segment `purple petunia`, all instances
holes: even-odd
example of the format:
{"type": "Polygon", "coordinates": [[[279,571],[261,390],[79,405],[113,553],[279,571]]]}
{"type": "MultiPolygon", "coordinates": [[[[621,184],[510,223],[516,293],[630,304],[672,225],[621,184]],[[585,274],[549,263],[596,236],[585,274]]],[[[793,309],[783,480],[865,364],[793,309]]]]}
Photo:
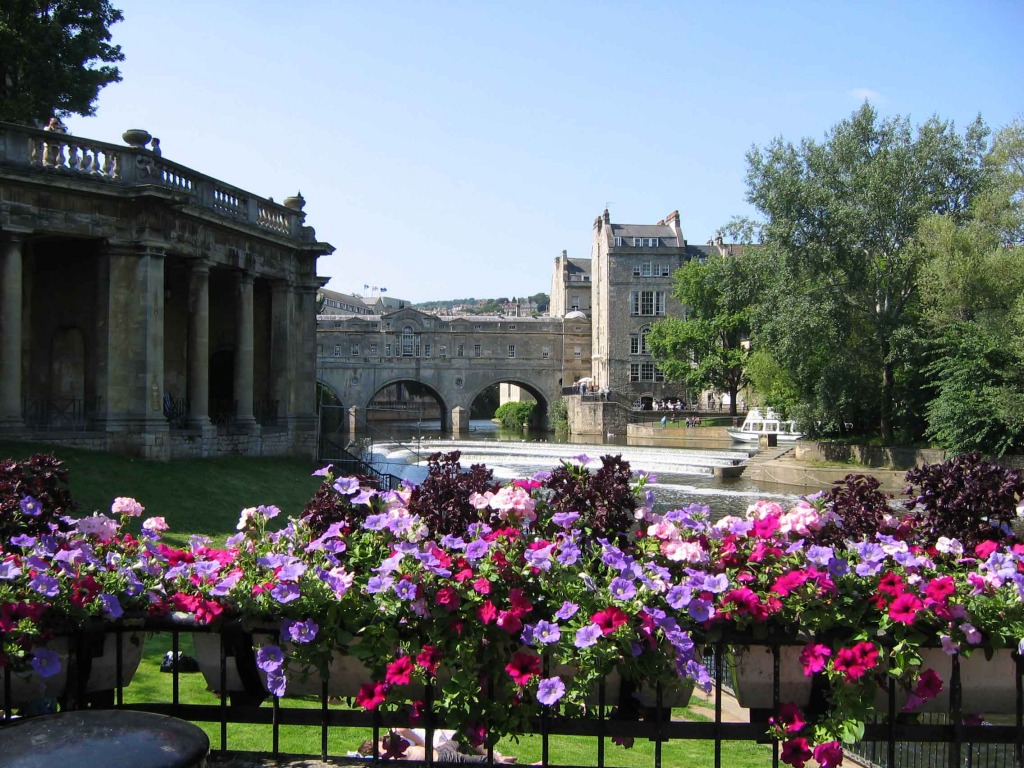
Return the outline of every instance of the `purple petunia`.
{"type": "Polygon", "coordinates": [[[561,635],[561,631],[558,625],[541,619],[534,627],[533,638],[537,644],[548,644],[557,643],[560,639],[561,635]]]}
{"type": "Polygon", "coordinates": [[[29,584],[30,588],[42,595],[49,597],[54,597],[58,595],[60,590],[58,579],[46,573],[38,573],[30,579],[29,584]]]}
{"type": "Polygon", "coordinates": [[[689,615],[696,621],[701,623],[709,620],[715,615],[715,611],[712,602],[701,598],[690,601],[688,608],[689,615]]]}
{"type": "Polygon", "coordinates": [[[22,574],[22,570],[11,560],[0,561],[0,580],[11,580],[22,574]]]}
{"type": "Polygon", "coordinates": [[[333,464],[329,464],[324,467],[320,469],[313,472],[312,476],[326,476],[330,475],[333,464]]]}
{"type": "Polygon", "coordinates": [[[105,593],[100,595],[99,599],[102,605],[102,609],[106,616],[115,619],[120,618],[123,614],[123,609],[117,597],[113,594],[105,593]]]}
{"type": "Polygon", "coordinates": [[[286,621],[284,625],[283,632],[291,641],[298,643],[308,643],[315,639],[318,633],[319,627],[311,618],[305,621],[286,621]]]}
{"type": "Polygon", "coordinates": [[[551,706],[557,703],[565,694],[565,685],[560,677],[555,676],[550,678],[542,679],[538,686],[537,699],[542,705],[551,706]]]}
{"type": "Polygon", "coordinates": [[[595,645],[602,636],[602,630],[597,624],[591,623],[577,631],[574,642],[575,647],[580,648],[586,648],[595,645]]]}
{"type": "Polygon", "coordinates": [[[572,618],[579,611],[579,605],[566,600],[555,614],[556,618],[566,621],[572,618]]]}
{"type": "Polygon", "coordinates": [[[482,539],[476,539],[467,545],[464,554],[465,558],[472,562],[480,559],[486,555],[490,545],[482,539]]]}
{"type": "Polygon", "coordinates": [[[610,590],[613,597],[618,600],[623,601],[629,600],[636,596],[637,590],[635,583],[625,578],[618,577],[613,579],[610,585],[610,590]]]}
{"type": "Polygon", "coordinates": [[[45,648],[39,648],[35,650],[30,663],[33,668],[41,677],[46,678],[52,677],[60,671],[61,667],[60,659],[57,653],[51,649],[45,648]]]}
{"type": "Polygon", "coordinates": [[[42,506],[40,502],[33,497],[29,496],[24,496],[19,503],[19,507],[23,515],[30,517],[36,517],[40,515],[42,511],[42,506]]]}
{"type": "Polygon", "coordinates": [[[556,525],[567,530],[580,518],[580,513],[575,511],[556,512],[552,517],[552,522],[556,525]]]}
{"type": "Polygon", "coordinates": [[[360,487],[359,480],[354,477],[342,477],[334,482],[333,487],[340,495],[349,496],[358,492],[360,487]]]}
{"type": "Polygon", "coordinates": [[[301,594],[299,586],[295,584],[278,583],[269,591],[274,600],[281,604],[286,604],[299,598],[301,594]]]}
{"type": "Polygon", "coordinates": [[[10,541],[13,545],[25,548],[29,548],[35,545],[37,539],[34,537],[27,534],[22,534],[11,537],[10,541]]]}
{"type": "Polygon", "coordinates": [[[256,651],[256,659],[257,667],[265,672],[270,673],[279,669],[283,666],[285,659],[282,649],[278,646],[274,645],[263,645],[256,651]]]}
{"type": "Polygon", "coordinates": [[[287,683],[286,677],[283,670],[279,669],[267,673],[266,688],[272,695],[279,698],[285,695],[287,683]]]}
{"type": "Polygon", "coordinates": [[[686,607],[690,602],[692,598],[692,590],[686,586],[677,585],[669,589],[665,599],[669,606],[676,610],[680,610],[686,607]]]}
{"type": "Polygon", "coordinates": [[[369,594],[375,594],[383,592],[389,589],[394,582],[394,577],[389,575],[385,576],[376,575],[367,580],[366,591],[369,594]]]}
{"type": "Polygon", "coordinates": [[[416,599],[418,590],[417,585],[405,579],[402,579],[395,584],[394,590],[396,595],[402,600],[411,601],[416,599]]]}

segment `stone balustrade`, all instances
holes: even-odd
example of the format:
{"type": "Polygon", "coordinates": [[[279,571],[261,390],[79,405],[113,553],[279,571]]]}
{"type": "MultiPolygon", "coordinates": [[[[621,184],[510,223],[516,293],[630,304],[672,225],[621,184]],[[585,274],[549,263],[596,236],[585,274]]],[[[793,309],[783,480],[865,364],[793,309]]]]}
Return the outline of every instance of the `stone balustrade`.
{"type": "Polygon", "coordinates": [[[134,188],[156,185],[188,197],[190,204],[211,211],[217,216],[253,226],[271,234],[305,242],[314,238],[310,229],[303,226],[304,215],[300,206],[287,206],[245,191],[171,161],[144,147],[119,145],[57,132],[0,122],[0,166],[56,173],[66,177],[134,188]]]}

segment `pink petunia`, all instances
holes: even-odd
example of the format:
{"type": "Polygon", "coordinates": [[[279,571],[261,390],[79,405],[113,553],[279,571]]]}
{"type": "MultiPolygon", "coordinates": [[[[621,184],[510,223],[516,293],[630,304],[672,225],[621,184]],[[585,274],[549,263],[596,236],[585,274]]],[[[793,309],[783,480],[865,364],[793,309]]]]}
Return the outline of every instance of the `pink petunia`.
{"type": "Polygon", "coordinates": [[[802,649],[800,656],[800,661],[805,675],[810,676],[814,674],[819,673],[824,669],[828,659],[832,654],[831,650],[826,646],[822,644],[809,644],[802,649]]]}
{"type": "Polygon", "coordinates": [[[843,751],[841,746],[838,741],[831,741],[817,745],[813,751],[813,757],[819,764],[819,768],[835,768],[843,763],[843,751]]]}
{"type": "Polygon", "coordinates": [[[922,601],[917,597],[909,592],[905,592],[897,597],[889,606],[889,617],[894,621],[909,625],[914,623],[918,612],[922,610],[924,606],[922,601]]]}
{"type": "Polygon", "coordinates": [[[796,768],[803,768],[808,760],[812,757],[812,753],[810,749],[806,738],[798,737],[783,743],[780,757],[783,762],[796,768]]]}
{"type": "Polygon", "coordinates": [[[388,665],[385,676],[385,683],[388,685],[408,685],[411,681],[411,674],[414,668],[413,661],[410,656],[403,656],[396,659],[388,665]]]}
{"type": "Polygon", "coordinates": [[[517,685],[524,686],[528,685],[532,677],[538,675],[541,670],[541,661],[540,657],[520,652],[516,652],[513,656],[512,660],[505,666],[505,669],[517,685]]]}

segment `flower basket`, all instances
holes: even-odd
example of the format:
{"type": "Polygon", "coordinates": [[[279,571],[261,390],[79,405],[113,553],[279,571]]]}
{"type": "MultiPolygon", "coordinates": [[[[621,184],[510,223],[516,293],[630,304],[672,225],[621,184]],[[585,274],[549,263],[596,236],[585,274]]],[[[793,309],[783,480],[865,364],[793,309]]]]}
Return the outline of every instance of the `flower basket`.
{"type": "MultiPolygon", "coordinates": [[[[16,672],[11,674],[10,706],[21,706],[31,701],[43,698],[76,696],[80,693],[91,694],[116,689],[118,681],[117,650],[117,631],[83,634],[84,654],[80,657],[74,651],[74,637],[58,635],[43,646],[56,654],[60,669],[55,674],[45,677],[34,671],[27,673],[16,672]]],[[[121,671],[121,684],[126,687],[133,678],[141,661],[145,638],[144,632],[122,632],[121,671]]],[[[3,677],[0,673],[0,705],[3,698],[3,677]]]]}

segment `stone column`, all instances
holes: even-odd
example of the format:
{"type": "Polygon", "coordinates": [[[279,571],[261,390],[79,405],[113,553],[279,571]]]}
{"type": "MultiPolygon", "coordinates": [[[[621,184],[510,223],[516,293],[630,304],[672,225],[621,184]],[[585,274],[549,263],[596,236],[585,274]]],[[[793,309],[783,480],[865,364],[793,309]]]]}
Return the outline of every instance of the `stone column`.
{"type": "Polygon", "coordinates": [[[236,425],[248,431],[258,431],[253,411],[254,375],[254,275],[247,273],[241,273],[238,278],[236,312],[236,339],[234,365],[234,392],[236,400],[236,425]]]}
{"type": "Polygon", "coordinates": [[[109,245],[100,261],[99,282],[97,344],[97,391],[102,399],[98,427],[111,434],[109,446],[116,449],[135,448],[148,458],[169,458],[170,448],[167,438],[169,427],[163,415],[164,370],[164,253],[161,249],[134,244],[109,245]]]}
{"type": "Polygon", "coordinates": [[[270,397],[277,402],[278,426],[291,426],[290,419],[294,405],[292,400],[292,372],[294,368],[294,346],[291,341],[294,330],[294,311],[293,290],[286,280],[274,280],[272,284],[271,327],[271,336],[270,397]]]}
{"type": "Polygon", "coordinates": [[[199,259],[191,262],[189,278],[189,317],[187,357],[188,363],[188,386],[189,424],[202,430],[211,426],[209,415],[209,290],[210,262],[199,259]]]}
{"type": "Polygon", "coordinates": [[[23,305],[22,301],[23,283],[22,239],[20,235],[7,234],[0,244],[0,429],[16,430],[22,428],[22,341],[23,305]]]}
{"type": "Polygon", "coordinates": [[[470,413],[468,409],[459,406],[452,409],[451,427],[453,435],[462,435],[468,433],[469,429],[470,413]]]}

